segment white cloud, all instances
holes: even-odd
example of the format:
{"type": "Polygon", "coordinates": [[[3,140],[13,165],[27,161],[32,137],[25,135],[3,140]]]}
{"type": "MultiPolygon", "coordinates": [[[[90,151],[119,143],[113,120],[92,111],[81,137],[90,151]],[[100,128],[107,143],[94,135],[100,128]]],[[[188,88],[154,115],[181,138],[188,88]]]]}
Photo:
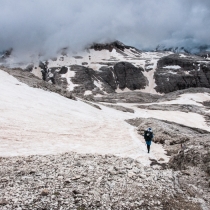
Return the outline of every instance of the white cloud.
{"type": "Polygon", "coordinates": [[[143,0],[139,1],[131,0],[102,0],[98,1],[94,0],[24,0],[15,1],[9,0],[0,0],[1,9],[0,16],[0,27],[1,31],[0,40],[0,51],[12,47],[18,52],[23,54],[27,52],[40,53],[55,54],[59,48],[68,46],[74,50],[82,48],[93,42],[110,41],[117,39],[129,45],[133,45],[140,48],[152,48],[161,43],[168,45],[180,45],[184,46],[206,44],[210,44],[210,11],[209,13],[210,4],[209,0],[205,0],[201,1],[197,0],[149,0],[143,0]]]}

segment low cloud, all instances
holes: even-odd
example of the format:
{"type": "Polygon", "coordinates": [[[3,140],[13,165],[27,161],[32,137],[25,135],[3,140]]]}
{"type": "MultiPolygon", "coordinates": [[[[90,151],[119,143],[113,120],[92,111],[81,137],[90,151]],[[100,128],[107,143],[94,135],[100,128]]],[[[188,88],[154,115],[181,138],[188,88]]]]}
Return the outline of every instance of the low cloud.
{"type": "Polygon", "coordinates": [[[89,45],[94,42],[106,42],[116,40],[120,40],[126,44],[134,46],[141,49],[148,49],[155,48],[158,44],[162,44],[166,46],[177,46],[192,47],[200,45],[210,44],[210,0],[157,0],[143,0],[139,1],[133,0],[102,0],[98,1],[94,0],[23,0],[16,1],[10,0],[0,0],[1,9],[0,16],[0,27],[1,31],[0,38],[0,51],[11,48],[19,55],[36,54],[54,55],[60,48],[67,47],[71,50],[79,50],[89,45]]]}

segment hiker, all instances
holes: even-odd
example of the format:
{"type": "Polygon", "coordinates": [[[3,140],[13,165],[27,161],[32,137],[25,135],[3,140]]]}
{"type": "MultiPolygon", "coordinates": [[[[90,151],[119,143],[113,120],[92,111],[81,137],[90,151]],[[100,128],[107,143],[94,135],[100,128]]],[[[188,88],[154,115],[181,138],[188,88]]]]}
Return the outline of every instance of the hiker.
{"type": "Polygon", "coordinates": [[[147,145],[148,154],[150,151],[150,147],[153,137],[153,133],[151,128],[149,128],[145,131],[144,132],[144,138],[147,145]]]}

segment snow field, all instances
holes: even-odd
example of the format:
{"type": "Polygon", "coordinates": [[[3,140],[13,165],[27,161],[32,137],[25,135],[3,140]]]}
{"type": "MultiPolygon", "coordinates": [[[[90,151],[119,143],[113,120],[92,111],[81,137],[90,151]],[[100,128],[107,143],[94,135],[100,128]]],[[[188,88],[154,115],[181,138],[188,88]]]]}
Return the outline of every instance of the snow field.
{"type": "MultiPolygon", "coordinates": [[[[126,113],[109,108],[101,105],[102,110],[99,110],[79,100],[77,101],[67,99],[57,94],[29,87],[25,84],[21,83],[11,76],[0,70],[0,80],[1,78],[0,88],[1,92],[0,97],[0,107],[1,113],[0,124],[1,128],[0,133],[0,156],[32,155],[33,154],[52,154],[73,151],[81,153],[113,154],[121,156],[136,158],[147,166],[150,162],[149,158],[158,159],[162,157],[166,162],[168,159],[161,145],[152,143],[151,154],[147,154],[146,147],[142,136],[138,135],[135,128],[125,122],[123,120],[138,117],[150,117],[167,120],[194,127],[205,129],[210,131],[210,129],[206,124],[203,117],[199,114],[168,111],[160,111],[139,109],[133,104],[118,104],[134,109],[136,113],[126,113]]],[[[196,103],[209,99],[209,94],[183,94],[180,98],[180,103],[193,103],[192,97],[196,103]]]]}
{"type": "Polygon", "coordinates": [[[1,114],[0,123],[1,127],[0,132],[0,156],[7,156],[26,155],[41,154],[39,155],[61,153],[71,151],[82,153],[115,154],[116,155],[141,159],[143,164],[149,164],[149,157],[153,157],[155,152],[167,159],[163,151],[156,151],[155,146],[152,149],[153,154],[146,154],[146,147],[133,128],[123,120],[131,116],[131,115],[102,106],[102,111],[80,101],[69,100],[57,94],[29,87],[1,70],[0,73],[0,80],[1,78],[0,88],[1,92],[0,97],[0,106],[1,114]]]}

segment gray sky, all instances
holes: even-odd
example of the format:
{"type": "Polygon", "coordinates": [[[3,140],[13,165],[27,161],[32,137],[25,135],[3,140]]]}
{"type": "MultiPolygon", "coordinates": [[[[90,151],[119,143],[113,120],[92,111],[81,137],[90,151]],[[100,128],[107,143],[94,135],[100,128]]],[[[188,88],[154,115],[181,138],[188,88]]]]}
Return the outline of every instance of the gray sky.
{"type": "Polygon", "coordinates": [[[202,44],[210,44],[210,0],[0,0],[0,31],[0,51],[12,47],[17,53],[43,53],[51,55],[55,54],[59,49],[67,46],[73,50],[81,49],[93,42],[101,42],[112,41],[116,39],[121,41],[128,45],[134,46],[138,48],[154,48],[159,44],[163,44],[167,46],[186,46],[191,47],[202,44]]]}

